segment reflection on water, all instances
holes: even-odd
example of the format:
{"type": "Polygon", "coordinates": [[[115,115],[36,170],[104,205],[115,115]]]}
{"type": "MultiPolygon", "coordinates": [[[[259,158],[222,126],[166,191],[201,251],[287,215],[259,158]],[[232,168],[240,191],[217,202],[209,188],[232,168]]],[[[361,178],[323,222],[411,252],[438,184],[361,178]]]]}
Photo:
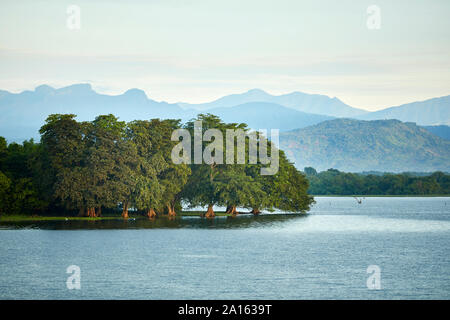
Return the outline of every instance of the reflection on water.
{"type": "Polygon", "coordinates": [[[304,215],[284,214],[269,214],[260,216],[246,215],[239,215],[235,217],[218,217],[211,219],[196,217],[178,217],[172,220],[165,217],[154,219],[141,218],[126,220],[120,218],[104,220],[74,220],[64,221],[60,220],[50,221],[4,222],[0,223],[0,229],[32,229],[55,230],[69,230],[134,229],[180,229],[184,228],[199,229],[262,229],[272,232],[295,233],[338,232],[342,233],[359,232],[443,232],[450,231],[450,221],[425,219],[394,218],[390,217],[385,218],[362,215],[339,215],[317,214],[304,215]]]}
{"type": "Polygon", "coordinates": [[[5,229],[21,229],[25,228],[34,229],[62,230],[95,229],[162,229],[166,228],[170,229],[189,228],[231,229],[240,228],[270,228],[279,226],[288,221],[305,218],[305,215],[282,214],[276,214],[255,216],[248,214],[232,217],[218,217],[211,219],[196,217],[178,217],[174,219],[169,219],[165,216],[154,219],[140,218],[125,220],[121,218],[102,220],[73,220],[37,221],[15,222],[0,222],[0,228],[5,229]]]}

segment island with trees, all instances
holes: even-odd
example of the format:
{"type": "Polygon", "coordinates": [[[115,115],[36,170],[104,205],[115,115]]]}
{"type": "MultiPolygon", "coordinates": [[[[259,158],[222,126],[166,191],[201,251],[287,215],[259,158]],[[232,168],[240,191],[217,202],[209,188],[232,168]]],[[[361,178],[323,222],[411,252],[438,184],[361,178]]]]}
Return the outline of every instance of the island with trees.
{"type": "MultiPolygon", "coordinates": [[[[450,194],[450,175],[441,171],[425,174],[403,173],[347,173],[332,169],[320,172],[309,166],[301,173],[287,158],[283,151],[279,149],[279,169],[275,175],[260,175],[261,168],[265,166],[260,160],[253,162],[245,154],[244,163],[238,164],[203,163],[198,164],[174,163],[171,158],[171,153],[177,143],[170,138],[174,130],[184,128],[194,135],[194,121],[202,121],[202,131],[213,128],[225,133],[227,129],[250,131],[245,123],[226,123],[213,114],[202,114],[184,124],[179,120],[137,120],[126,123],[111,114],[98,116],[92,121],[77,121],[74,114],[51,114],[40,130],[41,138],[39,143],[29,140],[19,143],[8,143],[0,136],[0,218],[11,217],[27,217],[39,219],[71,217],[71,219],[104,219],[120,216],[128,220],[130,210],[135,215],[153,219],[158,216],[172,217],[195,214],[210,218],[220,215],[236,216],[243,207],[245,213],[260,214],[263,210],[305,214],[314,202],[313,195],[352,196],[429,196],[450,194]],[[205,211],[196,213],[183,211],[187,207],[204,207],[205,211]],[[225,212],[214,212],[214,206],[227,208],[225,212]]],[[[245,149],[249,148],[250,138],[246,134],[245,149]]],[[[202,149],[208,148],[208,142],[202,140],[202,149]]],[[[269,142],[267,151],[276,147],[269,142]]],[[[221,148],[226,151],[223,141],[221,148]]],[[[267,139],[261,135],[257,139],[267,139]]],[[[232,156],[238,157],[235,151],[232,156]]]]}
{"type": "MultiPolygon", "coordinates": [[[[197,118],[184,124],[179,120],[138,120],[126,123],[111,114],[98,116],[92,121],[77,121],[74,114],[51,114],[40,130],[41,138],[39,143],[29,140],[22,143],[7,143],[4,138],[0,138],[0,216],[15,215],[100,218],[106,215],[119,214],[127,220],[130,212],[153,219],[158,215],[173,217],[181,214],[184,206],[194,207],[201,206],[208,209],[202,215],[208,218],[215,217],[214,206],[227,207],[225,214],[232,216],[238,214],[237,208],[247,208],[246,212],[258,215],[262,210],[301,213],[307,212],[315,199],[307,193],[309,185],[306,176],[295,168],[285,155],[283,151],[279,150],[279,171],[273,175],[261,175],[260,170],[263,165],[260,161],[253,163],[246,157],[243,164],[208,164],[204,162],[200,164],[172,163],[171,153],[177,142],[170,140],[173,130],[183,128],[192,132],[194,120],[202,120],[204,130],[215,128],[224,132],[228,129],[241,129],[248,133],[247,125],[240,123],[225,123],[212,114],[200,114],[197,118]]],[[[269,149],[276,147],[269,142],[269,149]]],[[[262,135],[257,139],[266,139],[262,135]]],[[[204,147],[209,143],[203,141],[204,147]]],[[[247,147],[250,141],[246,138],[247,147]]]]}

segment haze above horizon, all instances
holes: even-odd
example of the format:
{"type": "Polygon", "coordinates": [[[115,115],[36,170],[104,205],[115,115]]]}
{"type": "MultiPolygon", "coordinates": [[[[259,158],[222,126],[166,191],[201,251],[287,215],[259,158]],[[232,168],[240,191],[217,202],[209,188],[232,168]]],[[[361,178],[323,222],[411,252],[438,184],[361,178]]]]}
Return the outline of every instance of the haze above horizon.
{"type": "Polygon", "coordinates": [[[180,3],[173,1],[119,1],[112,3],[104,1],[65,1],[51,2],[40,0],[13,1],[5,0],[0,6],[0,88],[13,92],[31,90],[44,83],[58,88],[77,83],[90,83],[97,92],[108,94],[120,94],[131,88],[142,88],[151,99],[170,102],[201,103],[214,100],[231,93],[241,93],[253,88],[260,88],[274,96],[297,91],[334,97],[353,107],[372,111],[449,94],[450,72],[450,21],[447,16],[450,11],[450,2],[445,0],[427,1],[396,1],[378,0],[374,3],[365,1],[267,1],[191,1],[180,3]],[[373,3],[380,8],[381,28],[373,31],[367,28],[367,7],[373,3]],[[67,29],[68,5],[76,4],[80,9],[80,29],[67,29]]]}

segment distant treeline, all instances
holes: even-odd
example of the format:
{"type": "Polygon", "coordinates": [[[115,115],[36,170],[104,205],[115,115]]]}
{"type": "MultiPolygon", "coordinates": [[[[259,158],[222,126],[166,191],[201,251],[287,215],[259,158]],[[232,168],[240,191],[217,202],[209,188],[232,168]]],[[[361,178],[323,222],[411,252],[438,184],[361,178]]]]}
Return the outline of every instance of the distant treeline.
{"type": "Polygon", "coordinates": [[[341,172],[335,169],[330,169],[319,173],[313,168],[307,166],[304,170],[310,183],[308,193],[315,195],[450,195],[450,175],[442,172],[435,172],[426,176],[420,175],[414,175],[410,173],[394,174],[390,173],[382,174],[365,174],[341,172]]]}
{"type": "MultiPolygon", "coordinates": [[[[113,115],[100,115],[94,121],[78,122],[73,114],[54,114],[49,116],[40,130],[41,137],[40,144],[30,140],[21,144],[13,143],[9,144],[0,136],[0,214],[32,214],[75,215],[97,217],[106,212],[122,212],[123,217],[127,218],[129,209],[152,218],[158,214],[176,215],[183,205],[208,207],[207,217],[214,217],[213,205],[226,206],[228,214],[237,214],[236,207],[243,207],[256,214],[263,210],[278,209],[291,212],[306,212],[314,199],[307,194],[308,182],[304,174],[297,170],[280,150],[279,171],[274,175],[260,175],[260,169],[267,166],[259,162],[251,164],[247,155],[243,164],[206,164],[174,164],[171,159],[171,151],[180,142],[171,140],[172,131],[184,127],[194,136],[194,120],[201,120],[203,133],[210,128],[218,129],[225,135],[226,129],[241,129],[248,132],[246,124],[224,123],[215,115],[201,114],[195,119],[182,125],[179,120],[138,120],[127,123],[120,121],[113,115]]],[[[203,141],[202,150],[210,143],[203,141]]],[[[220,148],[226,152],[224,140],[220,148]]],[[[268,152],[275,146],[268,143],[268,152]]],[[[266,139],[261,135],[257,139],[266,139]]],[[[250,143],[247,136],[245,143],[250,143]]]]}
{"type": "MultiPolygon", "coordinates": [[[[433,172],[419,172],[410,171],[406,172],[403,172],[400,174],[405,175],[412,177],[422,177],[429,176],[433,174],[433,172]]],[[[389,172],[373,171],[364,171],[359,173],[362,175],[375,175],[380,176],[388,174],[395,175],[400,173],[389,172]]],[[[448,172],[443,172],[444,174],[449,175],[450,173],[448,172]]]]}

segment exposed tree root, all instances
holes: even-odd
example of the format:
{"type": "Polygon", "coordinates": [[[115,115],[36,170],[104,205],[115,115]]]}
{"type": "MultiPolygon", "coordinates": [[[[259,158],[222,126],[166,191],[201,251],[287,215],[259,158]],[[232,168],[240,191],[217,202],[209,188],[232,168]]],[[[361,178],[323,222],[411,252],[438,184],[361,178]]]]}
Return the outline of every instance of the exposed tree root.
{"type": "Polygon", "coordinates": [[[169,217],[175,217],[176,215],[176,213],[173,207],[173,205],[172,207],[169,203],[167,206],[168,209],[168,213],[169,217]]]}
{"type": "Polygon", "coordinates": [[[156,213],[152,207],[149,211],[148,209],[147,215],[149,219],[152,219],[156,217],[156,213]]]}
{"type": "Polygon", "coordinates": [[[234,206],[231,206],[227,207],[227,212],[225,213],[229,214],[236,215],[238,214],[236,207],[237,206],[232,205],[234,206]]]}
{"type": "Polygon", "coordinates": [[[123,205],[123,209],[122,216],[124,219],[128,219],[129,218],[128,211],[128,203],[124,203],[123,205]]]}
{"type": "Polygon", "coordinates": [[[208,209],[205,215],[206,218],[214,218],[215,216],[215,214],[213,210],[213,206],[211,204],[210,206],[209,204],[208,209]]]}

